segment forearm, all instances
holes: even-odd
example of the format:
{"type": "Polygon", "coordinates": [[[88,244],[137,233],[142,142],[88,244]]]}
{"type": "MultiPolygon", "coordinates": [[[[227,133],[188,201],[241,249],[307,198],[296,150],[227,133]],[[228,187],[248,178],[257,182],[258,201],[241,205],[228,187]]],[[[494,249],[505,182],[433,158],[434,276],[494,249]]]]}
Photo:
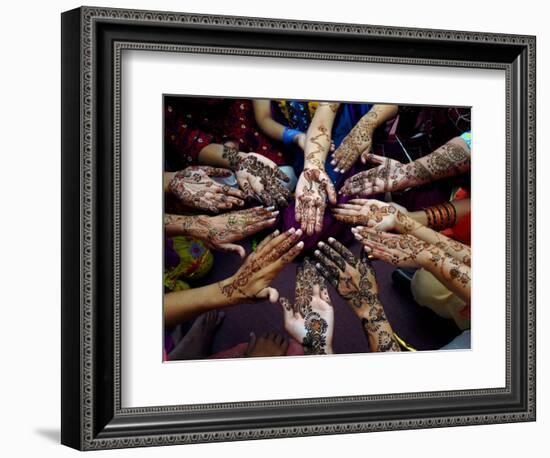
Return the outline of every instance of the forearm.
{"type": "Polygon", "coordinates": [[[331,143],[331,131],[339,104],[337,103],[321,103],[318,107],[308,129],[306,139],[304,154],[304,169],[311,168],[317,168],[324,169],[325,162],[331,143]]]}
{"type": "Polygon", "coordinates": [[[429,207],[418,211],[408,212],[408,216],[415,221],[427,227],[434,229],[442,230],[448,227],[452,227],[463,217],[470,212],[470,198],[447,202],[454,207],[456,216],[454,222],[451,220],[443,228],[439,222],[433,220],[433,212],[438,210],[436,209],[442,205],[440,205],[429,207]],[[431,217],[427,217],[429,213],[431,217]]]}
{"type": "Polygon", "coordinates": [[[398,112],[398,105],[379,104],[375,104],[369,111],[365,116],[371,116],[373,127],[375,129],[390,119],[396,116],[398,112]]]}
{"type": "MultiPolygon", "coordinates": [[[[199,164],[208,165],[216,167],[226,168],[230,169],[230,159],[227,155],[227,152],[230,147],[220,144],[216,144],[212,143],[203,148],[200,152],[198,158],[199,164]]],[[[233,148],[238,155],[238,148],[233,148]]]]}
{"type": "Polygon", "coordinates": [[[366,304],[356,312],[361,321],[363,329],[368,339],[370,348],[372,352],[400,351],[399,345],[394,336],[393,331],[383,309],[382,303],[377,299],[371,304],[366,304]]]}
{"type": "Polygon", "coordinates": [[[170,188],[170,183],[176,174],[176,172],[164,172],[163,177],[163,188],[165,193],[169,192],[170,188]]]}
{"type": "Polygon", "coordinates": [[[179,324],[190,320],[200,314],[210,310],[226,307],[232,305],[228,299],[221,293],[217,283],[206,286],[182,291],[167,293],[164,297],[164,308],[165,324],[168,329],[179,324]]]}
{"type": "Polygon", "coordinates": [[[199,233],[202,226],[199,221],[199,218],[208,218],[207,216],[181,215],[165,214],[164,218],[165,230],[165,235],[170,237],[186,235],[190,236],[194,236],[199,233]]]}
{"type": "Polygon", "coordinates": [[[412,235],[423,241],[442,249],[446,253],[467,266],[471,265],[471,249],[467,246],[417,222],[409,216],[404,215],[400,213],[397,218],[397,223],[396,228],[399,233],[412,235]]]}
{"type": "Polygon", "coordinates": [[[434,275],[441,283],[463,300],[468,303],[471,301],[471,271],[470,267],[454,258],[441,249],[432,245],[429,250],[423,252],[419,258],[419,265],[424,268],[434,275]]]}
{"type": "Polygon", "coordinates": [[[461,138],[456,137],[445,144],[433,152],[404,166],[406,179],[403,182],[404,187],[415,187],[445,178],[452,177],[467,172],[470,168],[470,151],[466,143],[461,138]]]}

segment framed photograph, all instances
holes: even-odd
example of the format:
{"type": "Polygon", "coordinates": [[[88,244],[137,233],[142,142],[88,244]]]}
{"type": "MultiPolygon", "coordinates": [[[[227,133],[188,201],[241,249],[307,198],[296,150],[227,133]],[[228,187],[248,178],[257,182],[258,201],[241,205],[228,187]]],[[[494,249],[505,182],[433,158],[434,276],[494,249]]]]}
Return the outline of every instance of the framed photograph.
{"type": "Polygon", "coordinates": [[[535,37],[529,36],[82,7],[62,14],[62,444],[83,450],[528,421],[535,421],[535,37]]]}

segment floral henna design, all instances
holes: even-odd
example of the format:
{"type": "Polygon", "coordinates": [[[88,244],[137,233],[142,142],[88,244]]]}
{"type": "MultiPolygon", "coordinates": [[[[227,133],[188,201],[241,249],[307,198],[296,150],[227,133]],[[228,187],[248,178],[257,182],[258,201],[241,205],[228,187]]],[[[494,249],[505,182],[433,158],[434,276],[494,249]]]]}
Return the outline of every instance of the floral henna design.
{"type": "Polygon", "coordinates": [[[222,158],[226,159],[230,169],[235,172],[239,185],[246,195],[250,198],[254,197],[268,205],[272,205],[277,204],[281,206],[286,206],[290,197],[290,193],[280,181],[288,182],[290,178],[277,167],[275,163],[264,157],[255,153],[245,153],[239,152],[237,148],[229,144],[223,145],[222,158]]]}
{"type": "Polygon", "coordinates": [[[311,311],[311,304],[313,293],[313,288],[316,284],[320,287],[321,295],[327,297],[328,293],[324,277],[319,273],[310,259],[306,257],[298,268],[297,271],[295,293],[295,308],[303,318],[311,311]]]}
{"type": "Polygon", "coordinates": [[[295,215],[297,222],[301,223],[302,230],[306,231],[308,235],[312,235],[314,231],[319,233],[322,229],[323,219],[326,206],[327,197],[334,202],[336,197],[333,185],[330,179],[324,170],[313,168],[305,168],[301,175],[297,186],[295,215]]]}
{"type": "Polygon", "coordinates": [[[315,149],[307,153],[305,157],[305,161],[311,166],[317,167],[320,169],[324,169],[324,162],[319,157],[323,155],[331,141],[330,135],[327,128],[324,126],[318,126],[319,133],[309,139],[310,143],[315,144],[315,149]],[[322,140],[325,140],[323,145],[322,140]]]}
{"type": "Polygon", "coordinates": [[[378,113],[371,111],[364,116],[359,121],[344,139],[339,147],[335,152],[331,164],[337,166],[335,171],[345,172],[355,163],[359,156],[370,151],[372,143],[372,139],[373,133],[377,125],[378,113]]]}
{"type": "Polygon", "coordinates": [[[328,324],[326,320],[322,318],[318,312],[311,311],[304,317],[304,325],[306,332],[306,334],[302,342],[305,354],[326,354],[326,348],[327,342],[326,335],[328,328],[328,324]]]}
{"type": "Polygon", "coordinates": [[[321,273],[330,282],[356,313],[360,316],[363,328],[369,339],[372,351],[400,351],[399,347],[393,336],[391,329],[378,295],[378,289],[374,269],[364,252],[359,260],[346,247],[330,237],[329,245],[321,242],[317,245],[321,248],[314,253],[318,260],[316,267],[321,273]]]}
{"type": "Polygon", "coordinates": [[[213,177],[225,177],[231,174],[229,170],[204,166],[192,166],[180,171],[176,172],[170,181],[168,187],[169,191],[176,196],[182,204],[192,208],[207,210],[217,214],[220,209],[227,209],[235,205],[243,206],[244,202],[242,199],[244,196],[241,191],[233,189],[227,186],[221,186],[210,178],[213,177]]]}

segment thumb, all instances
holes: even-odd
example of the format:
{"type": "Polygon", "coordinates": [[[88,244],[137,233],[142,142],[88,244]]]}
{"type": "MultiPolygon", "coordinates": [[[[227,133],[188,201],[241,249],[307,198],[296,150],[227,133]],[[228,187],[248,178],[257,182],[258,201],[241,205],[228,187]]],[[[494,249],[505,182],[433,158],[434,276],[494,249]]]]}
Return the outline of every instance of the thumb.
{"type": "Polygon", "coordinates": [[[370,154],[371,148],[371,144],[368,144],[364,151],[362,152],[361,157],[361,162],[364,164],[366,164],[369,155],[371,156],[375,156],[370,154]]]}
{"type": "Polygon", "coordinates": [[[294,304],[293,304],[285,297],[281,297],[279,300],[279,304],[281,305],[283,309],[283,313],[285,317],[285,319],[294,317],[294,304]]]}
{"type": "Polygon", "coordinates": [[[279,298],[279,293],[276,288],[268,287],[264,288],[258,292],[255,296],[256,298],[261,299],[266,299],[268,298],[271,303],[277,303],[277,302],[279,298]]]}
{"type": "Polygon", "coordinates": [[[377,164],[381,165],[385,163],[386,159],[385,157],[373,154],[369,152],[365,152],[364,155],[365,163],[369,162],[373,164],[377,164]]]}
{"type": "Polygon", "coordinates": [[[233,252],[237,253],[240,257],[241,259],[245,259],[246,253],[245,249],[241,246],[237,244],[227,243],[223,243],[221,244],[216,245],[216,248],[221,251],[229,252],[233,252]]]}
{"type": "Polygon", "coordinates": [[[213,177],[227,177],[231,175],[232,173],[230,170],[222,168],[210,167],[208,167],[205,171],[208,176],[213,177]]]}

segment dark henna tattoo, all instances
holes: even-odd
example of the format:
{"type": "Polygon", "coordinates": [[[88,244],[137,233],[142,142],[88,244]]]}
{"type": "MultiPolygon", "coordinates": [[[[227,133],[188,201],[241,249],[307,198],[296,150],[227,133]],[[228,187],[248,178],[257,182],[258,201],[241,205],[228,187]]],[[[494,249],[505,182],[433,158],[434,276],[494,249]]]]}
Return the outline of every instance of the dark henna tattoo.
{"type": "Polygon", "coordinates": [[[327,321],[321,317],[319,313],[311,310],[305,317],[304,328],[305,326],[306,333],[302,343],[305,354],[318,354],[316,355],[326,354],[326,346],[327,344],[326,335],[328,328],[327,321]]]}

